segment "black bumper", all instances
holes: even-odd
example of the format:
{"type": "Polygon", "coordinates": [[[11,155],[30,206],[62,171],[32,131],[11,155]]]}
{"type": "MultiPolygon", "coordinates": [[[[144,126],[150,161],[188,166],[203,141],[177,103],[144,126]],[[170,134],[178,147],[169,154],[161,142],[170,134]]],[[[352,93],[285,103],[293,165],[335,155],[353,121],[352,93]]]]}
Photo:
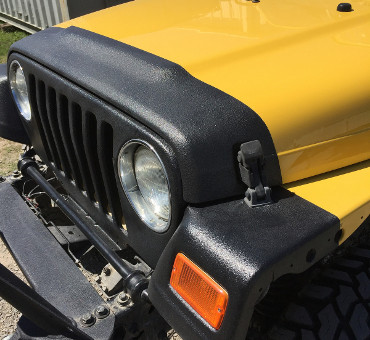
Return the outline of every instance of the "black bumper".
{"type": "MultiPolygon", "coordinates": [[[[1,295],[9,293],[10,302],[17,307],[30,318],[33,318],[32,313],[38,309],[31,305],[33,300],[51,309],[55,319],[66,317],[71,321],[72,328],[76,327],[89,338],[96,339],[111,339],[114,328],[115,318],[113,313],[105,319],[97,320],[94,326],[87,328],[79,328],[79,321],[82,316],[88,313],[93,313],[97,307],[105,304],[104,300],[98,294],[48,230],[29,208],[9,182],[0,183],[0,230],[1,236],[33,289],[35,294],[25,286],[15,280],[7,273],[3,271],[0,280],[2,286],[1,295]],[[11,279],[11,288],[3,284],[5,279],[11,279]],[[21,294],[10,294],[12,287],[21,294]],[[31,293],[31,299],[23,300],[26,296],[30,297],[31,293]]],[[[76,337],[82,338],[82,335],[76,337]]]]}

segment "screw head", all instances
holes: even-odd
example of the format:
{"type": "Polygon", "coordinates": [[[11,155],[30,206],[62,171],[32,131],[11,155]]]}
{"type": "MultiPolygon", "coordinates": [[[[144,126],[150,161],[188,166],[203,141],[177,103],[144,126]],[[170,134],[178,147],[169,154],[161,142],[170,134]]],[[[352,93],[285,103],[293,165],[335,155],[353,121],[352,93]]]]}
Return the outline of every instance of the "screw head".
{"type": "Polygon", "coordinates": [[[117,300],[117,301],[120,306],[124,306],[128,304],[129,303],[129,299],[130,299],[128,295],[126,293],[122,292],[118,295],[117,300]]]}
{"type": "Polygon", "coordinates": [[[103,269],[103,273],[107,276],[109,276],[111,272],[110,268],[108,267],[104,267],[103,269]]]}
{"type": "Polygon", "coordinates": [[[92,314],[88,313],[84,315],[83,315],[80,320],[82,326],[84,327],[88,327],[92,326],[95,322],[95,318],[92,314]]]}
{"type": "Polygon", "coordinates": [[[102,306],[97,307],[95,311],[95,314],[98,319],[102,319],[108,316],[110,312],[108,308],[107,307],[102,305],[102,306]]]}

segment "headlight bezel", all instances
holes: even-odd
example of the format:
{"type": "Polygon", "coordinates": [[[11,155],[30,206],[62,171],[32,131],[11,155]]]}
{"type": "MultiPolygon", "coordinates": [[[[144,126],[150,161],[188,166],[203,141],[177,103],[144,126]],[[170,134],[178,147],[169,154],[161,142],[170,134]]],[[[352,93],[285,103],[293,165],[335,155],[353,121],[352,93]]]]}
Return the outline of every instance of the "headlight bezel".
{"type": "Polygon", "coordinates": [[[24,70],[22,66],[18,60],[14,59],[9,65],[8,78],[10,87],[14,101],[21,115],[27,122],[31,121],[32,116],[31,111],[31,106],[27,81],[24,70]],[[17,84],[16,76],[18,68],[20,70],[21,74],[24,79],[24,84],[26,92],[26,103],[20,99],[22,99],[19,93],[19,88],[17,84]]]}
{"type": "Polygon", "coordinates": [[[132,139],[124,144],[120,149],[117,160],[117,164],[118,176],[125,195],[136,214],[145,224],[149,228],[157,233],[163,233],[167,231],[171,225],[172,213],[172,204],[170,180],[163,161],[154,147],[146,141],[138,139],[132,139]],[[140,189],[132,190],[134,187],[138,188],[135,172],[135,153],[140,146],[142,146],[150,150],[156,157],[158,159],[165,177],[168,189],[169,203],[169,213],[167,221],[160,219],[150,208],[150,207],[141,193],[140,189]],[[125,167],[126,171],[123,171],[123,164],[125,167]],[[157,217],[156,218],[153,224],[153,217],[157,217]],[[165,223],[160,223],[161,220],[165,223]]]}

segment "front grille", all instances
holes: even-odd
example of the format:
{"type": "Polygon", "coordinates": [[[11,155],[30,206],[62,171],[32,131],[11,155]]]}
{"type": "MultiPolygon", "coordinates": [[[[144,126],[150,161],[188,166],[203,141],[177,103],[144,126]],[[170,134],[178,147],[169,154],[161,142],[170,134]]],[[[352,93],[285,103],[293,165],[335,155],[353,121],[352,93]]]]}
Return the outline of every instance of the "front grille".
{"type": "Polygon", "coordinates": [[[59,172],[81,191],[91,202],[96,208],[115,224],[122,225],[123,215],[115,178],[113,159],[113,129],[110,123],[103,120],[97,120],[96,115],[90,110],[84,109],[83,105],[68,98],[53,87],[30,73],[29,80],[29,88],[32,111],[36,121],[46,156],[54,171],[59,172]]]}

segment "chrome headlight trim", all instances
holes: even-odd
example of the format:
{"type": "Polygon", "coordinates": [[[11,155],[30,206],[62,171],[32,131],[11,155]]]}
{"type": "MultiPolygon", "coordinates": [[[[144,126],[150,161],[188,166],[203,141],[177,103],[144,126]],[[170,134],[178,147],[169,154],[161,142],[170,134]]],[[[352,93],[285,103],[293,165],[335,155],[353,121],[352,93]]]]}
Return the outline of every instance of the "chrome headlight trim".
{"type": "Polygon", "coordinates": [[[9,82],[12,94],[19,111],[25,120],[30,121],[31,119],[31,110],[28,91],[26,79],[21,64],[17,60],[13,60],[10,65],[9,70],[9,82]],[[18,69],[22,78],[23,84],[23,89],[17,81],[17,73],[18,69]]]}
{"type": "Polygon", "coordinates": [[[151,229],[159,233],[163,233],[169,228],[171,220],[171,194],[170,185],[166,169],[161,158],[156,151],[153,146],[143,140],[133,139],[123,145],[119,153],[117,162],[118,174],[124,192],[132,207],[143,222],[151,229]],[[156,214],[154,212],[143,196],[138,185],[135,172],[135,154],[140,145],[150,150],[155,155],[161,166],[167,184],[169,205],[168,218],[165,220],[161,218],[156,214]]]}

